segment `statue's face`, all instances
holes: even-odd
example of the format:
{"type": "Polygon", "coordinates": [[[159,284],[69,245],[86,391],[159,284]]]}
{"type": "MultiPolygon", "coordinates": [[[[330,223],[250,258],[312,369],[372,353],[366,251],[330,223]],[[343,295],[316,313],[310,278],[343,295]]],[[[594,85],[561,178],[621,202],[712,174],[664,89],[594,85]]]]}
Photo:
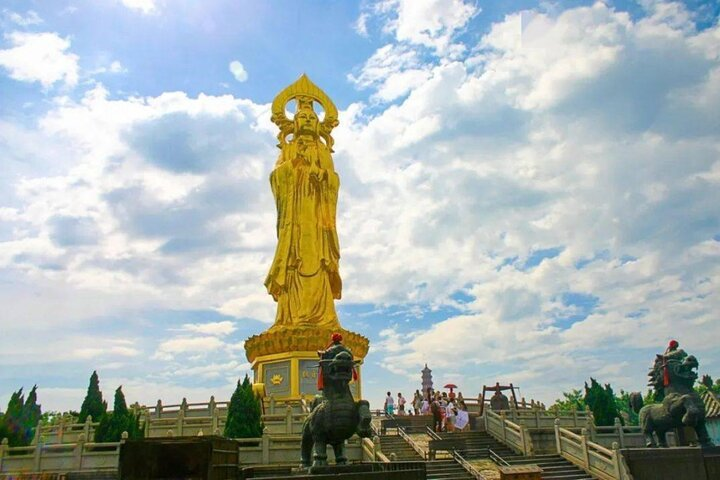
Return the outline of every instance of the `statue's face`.
{"type": "Polygon", "coordinates": [[[318,117],[312,110],[303,109],[297,112],[294,118],[296,130],[296,134],[316,134],[317,131],[318,117]]]}

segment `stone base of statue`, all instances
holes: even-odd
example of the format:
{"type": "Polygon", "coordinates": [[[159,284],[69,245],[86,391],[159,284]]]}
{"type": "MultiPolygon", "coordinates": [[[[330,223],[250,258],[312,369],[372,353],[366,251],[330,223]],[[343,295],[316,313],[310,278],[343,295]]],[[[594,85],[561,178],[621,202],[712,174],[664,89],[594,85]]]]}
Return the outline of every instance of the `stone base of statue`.
{"type": "MultiPolygon", "coordinates": [[[[264,385],[265,396],[284,401],[291,400],[310,399],[317,394],[318,359],[317,351],[326,349],[332,333],[341,333],[343,337],[343,344],[352,350],[354,359],[362,361],[368,352],[369,341],[366,337],[341,328],[331,329],[309,326],[275,326],[265,332],[248,338],[245,343],[246,354],[254,373],[254,383],[264,385]]],[[[357,366],[358,381],[350,384],[351,391],[356,401],[362,397],[361,389],[362,367],[357,366]]]]}
{"type": "Polygon", "coordinates": [[[673,480],[677,479],[690,480],[710,480],[720,478],[720,447],[710,447],[706,448],[694,447],[674,447],[670,448],[647,448],[625,449],[621,450],[622,456],[633,479],[638,480],[673,480]]]}
{"type": "Polygon", "coordinates": [[[240,479],[262,478],[266,480],[306,480],[329,479],[360,480],[426,480],[426,466],[424,462],[396,462],[388,463],[366,462],[361,464],[334,465],[319,467],[314,467],[309,471],[305,469],[299,469],[288,466],[267,466],[245,467],[240,472],[240,479]]]}

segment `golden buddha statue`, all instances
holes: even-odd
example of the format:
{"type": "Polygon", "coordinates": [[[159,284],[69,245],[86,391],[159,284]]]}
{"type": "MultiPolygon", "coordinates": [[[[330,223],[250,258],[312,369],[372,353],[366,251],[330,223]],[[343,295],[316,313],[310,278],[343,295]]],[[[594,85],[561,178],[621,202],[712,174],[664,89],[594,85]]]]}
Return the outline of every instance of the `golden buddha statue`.
{"type": "Polygon", "coordinates": [[[339,183],[339,178],[334,169],[331,153],[332,138],[329,133],[337,123],[337,111],[331,101],[318,88],[314,88],[305,75],[297,82],[306,84],[302,95],[294,95],[295,91],[284,91],[273,102],[273,121],[280,127],[279,146],[281,152],[270,178],[271,185],[277,208],[277,245],[274,258],[265,282],[266,288],[278,304],[275,322],[271,330],[283,326],[308,325],[331,328],[340,328],[333,300],[341,298],[342,283],[339,273],[339,245],[335,222],[339,183]],[[296,112],[292,121],[285,116],[285,106],[289,97],[296,100],[296,112]],[[326,111],[324,122],[320,121],[312,106],[317,101],[326,111]]]}
{"type": "MultiPolygon", "coordinates": [[[[281,151],[270,178],[277,214],[276,232],[278,241],[271,266],[264,284],[278,305],[274,324],[266,331],[248,338],[245,343],[246,356],[252,365],[255,383],[262,384],[266,394],[277,399],[296,400],[317,394],[318,367],[317,351],[326,348],[327,339],[333,334],[341,334],[345,345],[352,350],[355,359],[362,360],[368,352],[369,342],[365,336],[341,328],[334,302],[341,298],[342,284],[339,272],[339,245],[336,227],[336,209],[340,181],[332,161],[332,131],[338,124],[336,107],[326,95],[304,75],[279,94],[272,103],[272,121],[279,127],[278,146],[281,151]],[[292,120],[286,115],[286,106],[294,100],[296,107],[292,120]],[[319,104],[326,113],[321,120],[314,109],[319,104]]],[[[359,379],[350,386],[358,399],[361,394],[359,379]]]]}

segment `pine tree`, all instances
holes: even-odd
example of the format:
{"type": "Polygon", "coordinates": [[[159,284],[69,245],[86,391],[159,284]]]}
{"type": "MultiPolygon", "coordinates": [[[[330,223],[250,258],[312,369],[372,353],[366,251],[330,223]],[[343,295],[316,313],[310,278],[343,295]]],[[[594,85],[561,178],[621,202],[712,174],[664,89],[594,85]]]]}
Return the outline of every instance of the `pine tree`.
{"type": "Polygon", "coordinates": [[[261,419],[261,414],[260,399],[255,396],[248,376],[246,375],[242,383],[238,381],[236,389],[231,398],[230,404],[228,408],[228,414],[224,432],[225,436],[231,438],[257,438],[262,436],[263,426],[261,419]]]}
{"type": "Polygon", "coordinates": [[[585,382],[585,403],[593,413],[595,424],[599,426],[610,426],[614,425],[615,418],[620,418],[622,423],[623,420],[618,411],[614,393],[610,385],[606,384],[604,388],[594,379],[592,377],[590,387],[585,382]]]}
{"type": "Polygon", "coordinates": [[[142,438],[142,433],[139,422],[139,417],[129,410],[126,403],[125,397],[120,386],[115,391],[113,412],[109,414],[104,413],[100,419],[100,423],[95,431],[95,442],[115,442],[120,441],[123,432],[127,432],[130,439],[142,438]]]}
{"type": "Polygon", "coordinates": [[[86,396],[82,404],[79,419],[79,423],[84,423],[89,415],[94,421],[98,421],[104,415],[107,410],[107,404],[103,401],[102,394],[99,388],[99,380],[96,370],[91,374],[89,385],[86,396]]]}
{"type": "Polygon", "coordinates": [[[34,385],[23,405],[20,421],[21,427],[21,440],[25,445],[29,445],[32,441],[37,424],[41,416],[41,406],[37,404],[37,385],[34,385]]]}
{"type": "Polygon", "coordinates": [[[26,446],[25,437],[23,430],[22,420],[24,403],[24,396],[22,392],[22,387],[18,391],[13,393],[10,399],[5,413],[2,419],[2,425],[0,425],[0,433],[3,438],[8,438],[8,442],[10,446],[26,446]]]}

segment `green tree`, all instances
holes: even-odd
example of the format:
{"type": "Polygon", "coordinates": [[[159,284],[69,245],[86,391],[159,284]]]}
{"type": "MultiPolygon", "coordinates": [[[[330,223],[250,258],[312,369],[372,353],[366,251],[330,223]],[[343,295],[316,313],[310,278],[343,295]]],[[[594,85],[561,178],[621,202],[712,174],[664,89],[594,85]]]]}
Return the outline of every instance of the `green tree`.
{"type": "Polygon", "coordinates": [[[552,411],[565,412],[570,412],[574,410],[580,411],[584,411],[586,407],[583,391],[576,389],[574,389],[569,392],[563,392],[563,399],[556,399],[555,403],[548,409],[552,411]]]}
{"type": "Polygon", "coordinates": [[[603,388],[595,379],[591,378],[591,383],[589,387],[585,382],[585,402],[588,407],[593,413],[595,424],[599,426],[610,426],[614,425],[615,418],[619,418],[623,423],[623,419],[618,410],[615,395],[610,384],[606,384],[603,388]]]}
{"type": "Polygon", "coordinates": [[[96,371],[93,371],[90,380],[86,396],[82,404],[78,421],[83,424],[90,415],[94,421],[98,421],[107,412],[107,403],[103,401],[102,394],[99,387],[99,379],[96,371]]]}
{"type": "Polygon", "coordinates": [[[139,417],[128,410],[125,398],[121,386],[116,389],[114,399],[114,404],[112,413],[104,413],[95,432],[95,442],[115,442],[120,441],[123,432],[127,432],[130,439],[142,438],[143,433],[140,428],[139,417]]]}
{"type": "Polygon", "coordinates": [[[713,381],[713,379],[709,374],[704,374],[701,379],[698,386],[694,389],[701,395],[709,391],[716,395],[720,395],[720,379],[713,381]]]}
{"type": "Polygon", "coordinates": [[[22,414],[24,403],[24,396],[22,392],[22,387],[17,392],[13,392],[10,399],[5,413],[2,419],[2,423],[0,426],[0,437],[7,438],[10,446],[24,446],[22,431],[22,414]]]}
{"type": "Polygon", "coordinates": [[[25,445],[29,445],[32,441],[36,427],[41,416],[41,406],[37,404],[37,385],[34,385],[23,405],[20,421],[22,440],[25,445]]]}
{"type": "Polygon", "coordinates": [[[261,411],[260,400],[254,393],[248,376],[246,375],[242,383],[238,381],[236,389],[231,398],[224,433],[225,436],[231,438],[257,438],[262,436],[263,426],[261,418],[261,411]]]}
{"type": "Polygon", "coordinates": [[[37,386],[34,386],[26,400],[22,388],[12,394],[7,407],[5,414],[0,417],[0,439],[7,438],[10,446],[29,446],[33,438],[35,429],[41,414],[41,410],[39,405],[37,405],[37,386]]]}

